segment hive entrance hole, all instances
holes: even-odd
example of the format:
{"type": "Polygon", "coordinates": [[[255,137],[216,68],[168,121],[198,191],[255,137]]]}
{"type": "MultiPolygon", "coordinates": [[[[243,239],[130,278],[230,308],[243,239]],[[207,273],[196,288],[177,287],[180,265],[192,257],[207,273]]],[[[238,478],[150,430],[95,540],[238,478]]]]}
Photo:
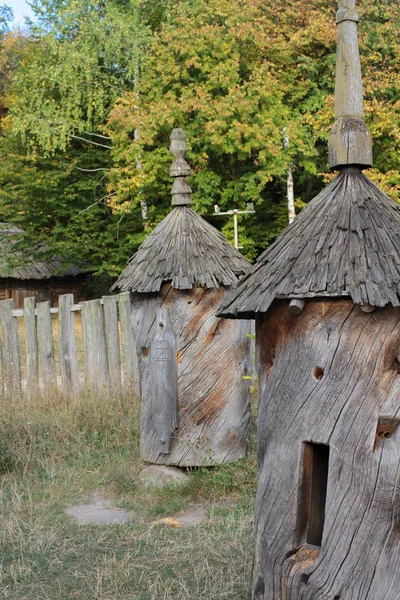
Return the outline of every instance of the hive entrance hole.
{"type": "Polygon", "coordinates": [[[315,546],[321,546],[322,539],[325,520],[325,511],[326,505],[330,451],[328,445],[309,442],[303,442],[303,471],[301,485],[300,501],[298,511],[298,532],[300,544],[306,543],[315,546]]]}
{"type": "Polygon", "coordinates": [[[324,370],[322,367],[316,366],[313,370],[313,376],[315,380],[319,381],[323,378],[324,374],[324,370]]]}

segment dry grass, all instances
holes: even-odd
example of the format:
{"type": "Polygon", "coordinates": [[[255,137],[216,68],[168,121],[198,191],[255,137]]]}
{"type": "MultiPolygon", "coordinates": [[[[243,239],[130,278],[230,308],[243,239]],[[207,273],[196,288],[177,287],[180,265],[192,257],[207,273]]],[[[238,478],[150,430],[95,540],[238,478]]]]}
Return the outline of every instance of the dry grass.
{"type": "Polygon", "coordinates": [[[189,483],[182,489],[173,488],[150,492],[141,488],[137,476],[142,466],[138,451],[139,406],[136,400],[127,396],[86,397],[82,399],[67,399],[57,394],[51,397],[25,398],[15,402],[6,399],[0,409],[0,557],[0,598],[24,600],[74,600],[247,600],[249,586],[252,537],[252,504],[255,488],[255,460],[253,451],[243,462],[211,469],[199,469],[191,471],[189,483]],[[123,526],[78,526],[63,512],[69,504],[80,501],[96,490],[101,490],[119,506],[133,510],[136,516],[131,524],[123,526]],[[150,525],[155,516],[177,513],[192,503],[202,503],[207,507],[208,519],[198,526],[184,530],[150,525]]]}

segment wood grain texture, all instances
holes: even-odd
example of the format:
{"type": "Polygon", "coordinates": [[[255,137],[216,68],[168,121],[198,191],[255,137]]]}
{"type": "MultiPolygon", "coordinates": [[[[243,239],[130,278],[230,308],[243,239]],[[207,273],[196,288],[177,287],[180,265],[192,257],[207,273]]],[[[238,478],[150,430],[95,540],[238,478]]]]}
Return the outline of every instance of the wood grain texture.
{"type": "Polygon", "coordinates": [[[338,39],[336,61],[335,99],[335,113],[336,121],[328,139],[329,167],[337,170],[346,165],[356,165],[363,168],[372,166],[372,141],[370,133],[364,122],[363,89],[357,31],[358,15],[354,1],[344,0],[338,0],[339,9],[336,16],[336,21],[338,25],[338,39]]]}
{"type": "Polygon", "coordinates": [[[107,354],[109,377],[110,385],[112,389],[119,389],[121,386],[121,367],[118,322],[117,299],[115,296],[103,296],[103,306],[106,344],[107,348],[107,354]]]}
{"type": "Polygon", "coordinates": [[[3,359],[4,378],[6,383],[6,390],[9,395],[18,394],[21,392],[21,373],[19,349],[18,336],[18,327],[16,318],[13,317],[12,312],[14,305],[13,300],[5,300],[0,302],[0,320],[2,329],[3,359]]]}
{"type": "Polygon", "coordinates": [[[276,301],[267,314],[258,316],[256,328],[257,360],[260,391],[259,432],[259,483],[255,513],[255,555],[252,586],[252,600],[398,600],[400,587],[400,407],[399,363],[400,343],[400,308],[387,307],[366,315],[348,299],[316,299],[307,301],[302,314],[292,315],[287,301],[276,301]],[[307,467],[304,449],[305,445],[329,445],[329,463],[325,511],[321,546],[304,543],[304,521],[309,519],[304,502],[304,487],[307,483],[307,467]]]}
{"type": "Polygon", "coordinates": [[[379,307],[389,304],[400,307],[400,206],[383,193],[358,169],[349,167],[342,170],[332,182],[312,201],[300,213],[295,220],[259,258],[249,274],[242,279],[220,308],[220,316],[235,318],[251,318],[258,313],[266,312],[274,300],[281,297],[300,298],[350,296],[356,304],[368,304],[379,307]]]}
{"type": "Polygon", "coordinates": [[[250,426],[250,403],[249,382],[242,377],[251,373],[250,339],[245,335],[251,332],[251,323],[244,321],[223,321],[215,317],[216,307],[225,295],[225,289],[207,290],[197,288],[184,292],[176,290],[166,283],[159,294],[132,294],[132,317],[134,325],[141,377],[142,414],[141,419],[141,456],[147,462],[184,466],[210,465],[239,459],[245,455],[250,426]],[[177,353],[179,408],[179,428],[171,440],[170,455],[160,454],[158,440],[152,421],[152,391],[151,342],[158,308],[167,308],[172,329],[176,335],[177,353]]]}
{"type": "Polygon", "coordinates": [[[25,329],[26,351],[27,377],[29,391],[30,390],[37,388],[39,372],[38,371],[38,347],[37,342],[36,319],[35,310],[36,304],[35,297],[29,297],[24,299],[24,317],[25,329]]]}
{"type": "Polygon", "coordinates": [[[171,327],[167,308],[161,308],[156,310],[156,317],[151,340],[150,355],[152,386],[152,424],[156,434],[159,446],[158,451],[163,454],[170,454],[171,439],[173,432],[179,428],[178,383],[176,339],[171,327]]]}
{"type": "Polygon", "coordinates": [[[74,299],[73,294],[66,294],[59,297],[59,345],[60,359],[62,382],[66,389],[71,389],[75,392],[79,392],[79,374],[76,347],[76,343],[74,321],[74,314],[71,309],[74,303],[74,299]]]}
{"type": "Polygon", "coordinates": [[[54,346],[52,327],[52,320],[50,310],[50,301],[37,303],[37,319],[38,341],[38,346],[40,361],[40,368],[41,376],[45,391],[48,389],[53,389],[57,383],[56,378],[54,346]]]}
{"type": "Polygon", "coordinates": [[[124,387],[130,387],[132,393],[139,395],[139,390],[140,386],[139,379],[139,370],[135,339],[136,333],[133,327],[131,311],[131,296],[129,292],[125,292],[118,295],[118,306],[121,330],[121,347],[122,361],[123,383],[124,387]]]}
{"type": "Polygon", "coordinates": [[[103,390],[108,383],[108,371],[107,350],[103,310],[100,299],[96,299],[82,303],[81,308],[84,345],[85,371],[85,383],[86,389],[97,390],[103,390]]]}

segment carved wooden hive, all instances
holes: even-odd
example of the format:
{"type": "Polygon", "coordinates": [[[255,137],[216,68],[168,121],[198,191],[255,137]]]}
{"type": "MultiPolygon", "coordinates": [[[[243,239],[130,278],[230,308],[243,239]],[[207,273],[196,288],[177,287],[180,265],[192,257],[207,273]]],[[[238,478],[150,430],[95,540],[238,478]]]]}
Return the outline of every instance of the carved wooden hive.
{"type": "Polygon", "coordinates": [[[186,149],[185,136],[182,130],[174,130],[171,135],[171,151],[175,158],[170,173],[174,177],[172,211],[148,237],[113,287],[131,291],[133,320],[140,372],[142,405],[141,428],[141,456],[147,462],[184,466],[210,465],[238,459],[245,456],[250,424],[250,400],[249,383],[242,378],[251,372],[250,338],[251,324],[246,320],[228,321],[216,318],[216,309],[226,294],[250,268],[250,263],[225,240],[224,236],[194,212],[191,208],[191,191],[186,180],[190,170],[183,157],[186,149]]]}
{"type": "Polygon", "coordinates": [[[360,74],[356,31],[357,17],[354,0],[340,0],[337,20],[339,27],[338,78],[351,77],[349,81],[337,81],[337,121],[330,140],[331,167],[340,170],[335,180],[309,205],[258,260],[256,265],[224,302],[219,314],[231,318],[256,318],[256,359],[260,391],[259,428],[259,482],[255,513],[255,553],[252,582],[252,600],[397,600],[400,596],[400,282],[400,207],[386,196],[361,171],[371,164],[370,138],[360,113],[360,74]]]}

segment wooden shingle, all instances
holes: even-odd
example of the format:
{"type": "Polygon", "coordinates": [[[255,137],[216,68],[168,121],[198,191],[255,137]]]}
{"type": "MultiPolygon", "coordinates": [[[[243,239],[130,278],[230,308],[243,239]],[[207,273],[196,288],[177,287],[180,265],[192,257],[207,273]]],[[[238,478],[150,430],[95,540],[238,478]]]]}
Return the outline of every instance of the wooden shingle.
{"type": "Polygon", "coordinates": [[[266,312],[275,298],[302,298],[350,296],[356,304],[368,304],[379,307],[400,305],[400,206],[388,197],[356,167],[347,167],[303,210],[295,220],[259,258],[250,272],[226,298],[219,312],[220,316],[235,318],[253,317],[255,313],[266,312]]]}

